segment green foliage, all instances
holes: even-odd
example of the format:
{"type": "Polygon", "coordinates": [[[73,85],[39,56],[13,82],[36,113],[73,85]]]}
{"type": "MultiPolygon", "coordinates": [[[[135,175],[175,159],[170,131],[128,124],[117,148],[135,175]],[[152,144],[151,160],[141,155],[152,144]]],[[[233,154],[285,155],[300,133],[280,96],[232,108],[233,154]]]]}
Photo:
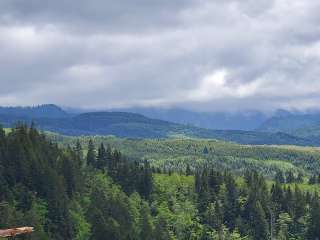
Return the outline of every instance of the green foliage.
{"type": "Polygon", "coordinates": [[[29,239],[49,240],[54,239],[98,240],[102,239],[129,240],[186,240],[229,239],[233,240],[268,239],[272,236],[277,239],[308,239],[313,240],[320,236],[320,200],[316,192],[319,191],[317,169],[310,169],[319,165],[319,152],[276,147],[243,146],[215,141],[186,139],[182,140],[135,140],[93,137],[92,141],[84,137],[79,139],[67,138],[59,145],[49,141],[33,127],[29,128],[23,125],[19,125],[7,134],[0,127],[0,227],[5,228],[26,225],[34,226],[36,230],[29,239]],[[304,176],[314,173],[315,184],[306,184],[304,176]],[[266,178],[258,172],[263,172],[266,178]]]}
{"type": "MultiPolygon", "coordinates": [[[[227,169],[235,173],[242,174],[247,170],[255,170],[262,173],[270,179],[274,179],[277,174],[281,172],[285,181],[287,173],[293,174],[294,182],[301,182],[305,181],[305,177],[314,174],[318,174],[317,169],[320,169],[320,151],[315,148],[307,148],[287,146],[253,146],[241,145],[213,140],[187,139],[123,139],[112,137],[94,136],[96,137],[81,137],[80,141],[83,146],[87,146],[90,139],[92,139],[96,147],[103,143],[119,150],[124,154],[132,158],[141,159],[147,159],[151,166],[165,172],[173,171],[180,172],[186,172],[187,166],[192,173],[197,167],[206,166],[227,169]],[[207,149],[208,153],[204,154],[204,149],[207,149]]],[[[63,146],[72,145],[76,145],[77,138],[69,137],[64,137],[58,141],[63,146]]]]}

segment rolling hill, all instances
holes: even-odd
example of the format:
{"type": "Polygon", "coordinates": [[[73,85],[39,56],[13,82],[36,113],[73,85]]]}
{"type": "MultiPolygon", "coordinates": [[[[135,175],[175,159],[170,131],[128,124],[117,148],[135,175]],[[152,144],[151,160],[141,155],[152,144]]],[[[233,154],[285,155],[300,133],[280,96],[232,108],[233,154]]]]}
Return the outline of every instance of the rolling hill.
{"type": "Polygon", "coordinates": [[[128,108],[126,109],[122,109],[122,111],[136,113],[141,114],[150,118],[160,119],[166,121],[188,125],[193,125],[202,128],[212,129],[219,130],[244,130],[249,131],[253,130],[257,128],[264,122],[268,119],[268,116],[261,112],[255,111],[233,112],[235,113],[227,112],[199,112],[176,108],[128,108]]]}
{"type": "Polygon", "coordinates": [[[300,172],[306,175],[317,173],[320,166],[320,148],[288,146],[254,146],[244,145],[216,140],[204,139],[134,139],[120,138],[109,136],[91,136],[73,137],[57,135],[49,136],[51,139],[63,146],[75,146],[78,139],[86,152],[89,140],[92,139],[97,148],[103,143],[119,150],[127,156],[130,156],[136,159],[147,159],[154,167],[178,169],[183,172],[188,164],[194,168],[201,166],[214,166],[217,168],[229,169],[233,172],[243,173],[248,169],[256,170],[268,177],[273,177],[278,170],[285,172],[290,170],[297,174],[300,172]]]}
{"type": "Polygon", "coordinates": [[[320,113],[317,112],[305,114],[301,113],[289,114],[278,116],[273,117],[264,122],[257,130],[259,131],[268,132],[272,133],[281,131],[295,136],[300,137],[314,139],[320,137],[320,113]]]}
{"type": "Polygon", "coordinates": [[[36,112],[34,109],[22,109],[19,114],[4,111],[0,116],[0,123],[6,127],[11,127],[15,124],[20,121],[28,123],[34,122],[37,127],[43,130],[51,131],[66,135],[74,136],[85,135],[113,135],[118,137],[137,138],[161,138],[178,137],[216,139],[235,142],[243,144],[250,144],[305,145],[315,146],[320,145],[318,139],[309,139],[290,135],[290,134],[278,132],[274,133],[253,131],[233,130],[216,130],[201,128],[193,126],[180,124],[146,117],[140,114],[124,112],[92,112],[75,115],[69,114],[53,105],[44,105],[36,108],[36,112]]]}

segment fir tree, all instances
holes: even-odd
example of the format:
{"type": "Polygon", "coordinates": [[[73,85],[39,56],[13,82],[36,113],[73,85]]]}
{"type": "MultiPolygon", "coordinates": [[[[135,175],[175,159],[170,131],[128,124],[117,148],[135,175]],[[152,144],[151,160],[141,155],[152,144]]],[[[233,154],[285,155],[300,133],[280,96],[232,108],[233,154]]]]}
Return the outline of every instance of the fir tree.
{"type": "Polygon", "coordinates": [[[315,194],[312,200],[310,207],[310,218],[309,218],[307,234],[308,239],[313,240],[319,240],[320,238],[320,202],[319,198],[317,194],[315,194]]]}
{"type": "Polygon", "coordinates": [[[191,165],[187,164],[186,171],[186,176],[188,176],[192,175],[192,170],[191,172],[190,166],[191,165]]]}
{"type": "Polygon", "coordinates": [[[99,149],[98,147],[98,152],[96,160],[96,166],[97,168],[102,170],[103,169],[107,166],[107,154],[103,143],[101,143],[99,149]]]}
{"type": "Polygon", "coordinates": [[[259,201],[256,201],[253,207],[252,212],[253,239],[255,240],[268,239],[269,237],[269,228],[268,223],[266,219],[266,215],[259,201]]]}
{"type": "Polygon", "coordinates": [[[93,142],[92,139],[90,139],[88,144],[87,161],[87,165],[89,166],[96,167],[96,158],[95,147],[93,142]]]}

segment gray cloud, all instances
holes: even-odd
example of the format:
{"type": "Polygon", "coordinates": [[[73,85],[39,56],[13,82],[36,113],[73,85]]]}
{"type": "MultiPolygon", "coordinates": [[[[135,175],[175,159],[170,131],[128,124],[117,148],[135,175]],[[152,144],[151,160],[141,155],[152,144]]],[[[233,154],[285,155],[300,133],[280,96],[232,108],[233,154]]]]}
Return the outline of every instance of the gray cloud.
{"type": "Polygon", "coordinates": [[[137,106],[175,106],[210,111],[223,110],[295,108],[300,109],[317,108],[318,96],[320,89],[319,72],[320,50],[319,3],[315,0],[302,1],[276,0],[272,1],[234,0],[170,0],[158,1],[152,0],[110,1],[95,0],[91,1],[81,1],[1,0],[0,5],[0,105],[23,105],[45,103],[55,103],[74,107],[103,108],[137,106]]]}

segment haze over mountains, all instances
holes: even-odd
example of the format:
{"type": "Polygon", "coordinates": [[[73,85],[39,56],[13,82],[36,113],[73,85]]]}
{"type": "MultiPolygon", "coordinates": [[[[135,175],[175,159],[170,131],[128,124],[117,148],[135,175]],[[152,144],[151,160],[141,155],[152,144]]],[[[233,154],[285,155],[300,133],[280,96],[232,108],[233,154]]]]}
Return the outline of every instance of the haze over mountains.
{"type": "Polygon", "coordinates": [[[269,118],[265,114],[257,112],[232,114],[230,113],[197,113],[183,110],[131,109],[127,109],[128,112],[123,112],[115,111],[75,113],[66,111],[55,105],[50,104],[33,107],[0,107],[0,121],[3,126],[7,127],[11,127],[19,121],[30,123],[35,122],[36,126],[42,129],[55,132],[66,135],[114,135],[119,137],[140,138],[164,138],[177,136],[201,138],[210,138],[247,144],[278,144],[309,145],[316,146],[320,145],[320,136],[312,134],[296,134],[301,128],[316,127],[318,114],[299,115],[291,113],[279,112],[273,117],[269,118]],[[290,121],[291,118],[296,120],[296,124],[289,128],[285,121],[290,121]],[[143,112],[146,116],[139,114],[143,112]]]}
{"type": "Polygon", "coordinates": [[[203,128],[225,130],[253,130],[261,126],[261,124],[267,120],[268,116],[261,112],[256,111],[242,112],[233,113],[229,112],[198,112],[192,111],[176,108],[171,108],[167,109],[163,108],[127,108],[122,111],[138,113],[149,117],[182,124],[192,125],[203,128]]]}

